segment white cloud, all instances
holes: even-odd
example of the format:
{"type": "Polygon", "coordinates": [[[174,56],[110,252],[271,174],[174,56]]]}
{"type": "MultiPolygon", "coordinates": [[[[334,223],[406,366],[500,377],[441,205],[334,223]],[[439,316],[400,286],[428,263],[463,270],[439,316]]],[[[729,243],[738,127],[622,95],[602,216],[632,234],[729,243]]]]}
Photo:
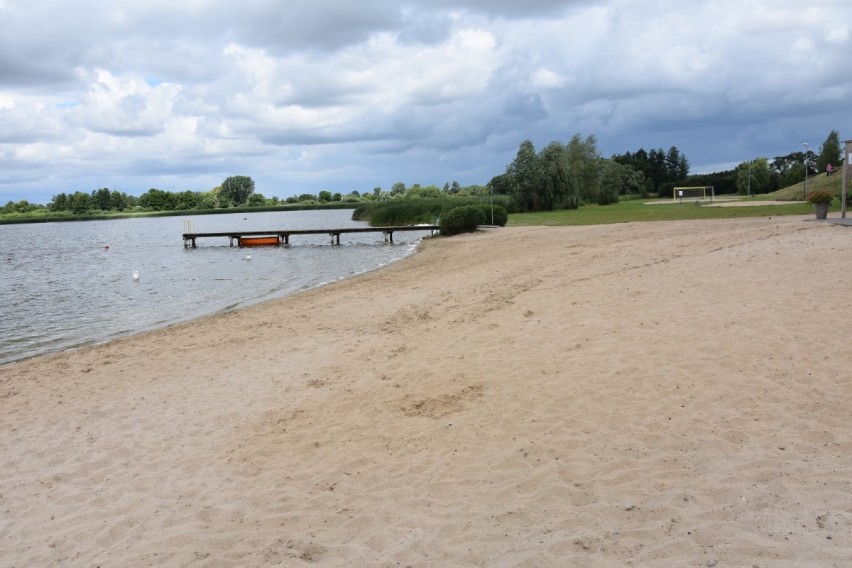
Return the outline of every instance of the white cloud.
{"type": "Polygon", "coordinates": [[[828,31],[826,37],[826,41],[827,43],[840,46],[847,45],[850,39],[850,35],[848,25],[844,22],[838,22],[837,24],[832,26],[828,31]]]}
{"type": "Polygon", "coordinates": [[[80,0],[72,11],[54,0],[32,3],[0,1],[0,163],[6,175],[0,182],[0,201],[23,198],[44,202],[57,191],[108,186],[136,193],[151,187],[201,188],[235,172],[253,174],[269,186],[258,190],[282,196],[318,189],[365,190],[402,180],[408,183],[483,183],[503,170],[524,138],[542,146],[552,139],[566,140],[576,133],[595,134],[604,153],[677,145],[694,165],[735,162],[759,155],[778,155],[798,146],[805,136],[816,146],[831,130],[844,128],[845,104],[852,96],[852,84],[843,72],[852,51],[849,29],[852,7],[840,0],[826,0],[806,5],[788,0],[773,3],[718,1],[636,3],[628,0],[500,0],[378,1],[365,4],[328,0],[285,5],[269,0],[257,0],[239,5],[221,0],[193,0],[185,2],[80,0]]]}
{"type": "Polygon", "coordinates": [[[564,76],[547,68],[539,68],[534,71],[532,75],[531,81],[533,88],[542,90],[549,89],[554,89],[563,87],[568,83],[568,79],[564,76]]]}
{"type": "Polygon", "coordinates": [[[96,78],[89,86],[88,92],[81,97],[80,104],[72,109],[69,115],[69,123],[97,132],[101,132],[118,136],[153,136],[163,131],[167,122],[171,119],[174,102],[181,90],[180,86],[169,83],[161,83],[153,87],[143,79],[136,77],[119,77],[106,70],[98,70],[96,78]]]}

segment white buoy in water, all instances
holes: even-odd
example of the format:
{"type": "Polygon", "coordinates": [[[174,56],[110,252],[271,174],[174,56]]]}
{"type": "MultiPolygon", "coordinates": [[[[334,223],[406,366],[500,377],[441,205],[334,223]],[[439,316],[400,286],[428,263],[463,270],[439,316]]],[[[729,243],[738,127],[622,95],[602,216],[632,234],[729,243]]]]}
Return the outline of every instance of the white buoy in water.
{"type": "Polygon", "coordinates": [[[252,259],[252,255],[246,255],[245,260],[250,260],[252,259]]]}
{"type": "Polygon", "coordinates": [[[139,281],[139,272],[136,270],[134,270],[132,274],[132,279],[135,281],[139,281]]]}

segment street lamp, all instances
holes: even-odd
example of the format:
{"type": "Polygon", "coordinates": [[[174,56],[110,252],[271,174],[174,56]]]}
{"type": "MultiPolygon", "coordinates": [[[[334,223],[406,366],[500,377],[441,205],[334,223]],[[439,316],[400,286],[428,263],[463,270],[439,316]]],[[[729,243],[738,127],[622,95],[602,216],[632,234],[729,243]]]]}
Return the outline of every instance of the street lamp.
{"type": "Polygon", "coordinates": [[[751,168],[752,161],[748,161],[748,177],[747,192],[747,196],[751,196],[750,189],[751,168]]]}
{"type": "Polygon", "coordinates": [[[807,201],[807,191],[808,169],[808,143],[803,143],[805,149],[804,164],[805,170],[805,174],[803,190],[803,199],[807,201]]]}

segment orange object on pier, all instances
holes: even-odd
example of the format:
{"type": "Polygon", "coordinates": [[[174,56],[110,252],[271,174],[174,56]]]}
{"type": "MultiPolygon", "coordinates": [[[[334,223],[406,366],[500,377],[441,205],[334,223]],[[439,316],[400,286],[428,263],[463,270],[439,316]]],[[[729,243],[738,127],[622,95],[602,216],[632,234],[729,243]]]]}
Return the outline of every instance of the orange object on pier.
{"type": "Polygon", "coordinates": [[[277,235],[275,236],[251,237],[239,237],[238,242],[240,247],[274,246],[280,246],[280,239],[277,235]]]}

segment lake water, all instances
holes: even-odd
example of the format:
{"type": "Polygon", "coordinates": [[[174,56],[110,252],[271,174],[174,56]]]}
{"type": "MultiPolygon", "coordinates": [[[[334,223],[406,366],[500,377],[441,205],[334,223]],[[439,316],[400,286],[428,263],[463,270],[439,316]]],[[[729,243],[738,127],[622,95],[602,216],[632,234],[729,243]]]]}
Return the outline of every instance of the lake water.
{"type": "Polygon", "coordinates": [[[255,230],[362,227],[367,223],[352,221],[350,209],[148,218],[62,223],[0,225],[0,364],[92,343],[248,305],[372,270],[405,257],[428,232],[395,232],[393,245],[385,243],[382,233],[342,234],[340,246],[333,246],[328,235],[290,236],[290,247],[231,248],[227,237],[198,239],[196,249],[183,248],[184,221],[192,221],[196,232],[255,230]]]}

